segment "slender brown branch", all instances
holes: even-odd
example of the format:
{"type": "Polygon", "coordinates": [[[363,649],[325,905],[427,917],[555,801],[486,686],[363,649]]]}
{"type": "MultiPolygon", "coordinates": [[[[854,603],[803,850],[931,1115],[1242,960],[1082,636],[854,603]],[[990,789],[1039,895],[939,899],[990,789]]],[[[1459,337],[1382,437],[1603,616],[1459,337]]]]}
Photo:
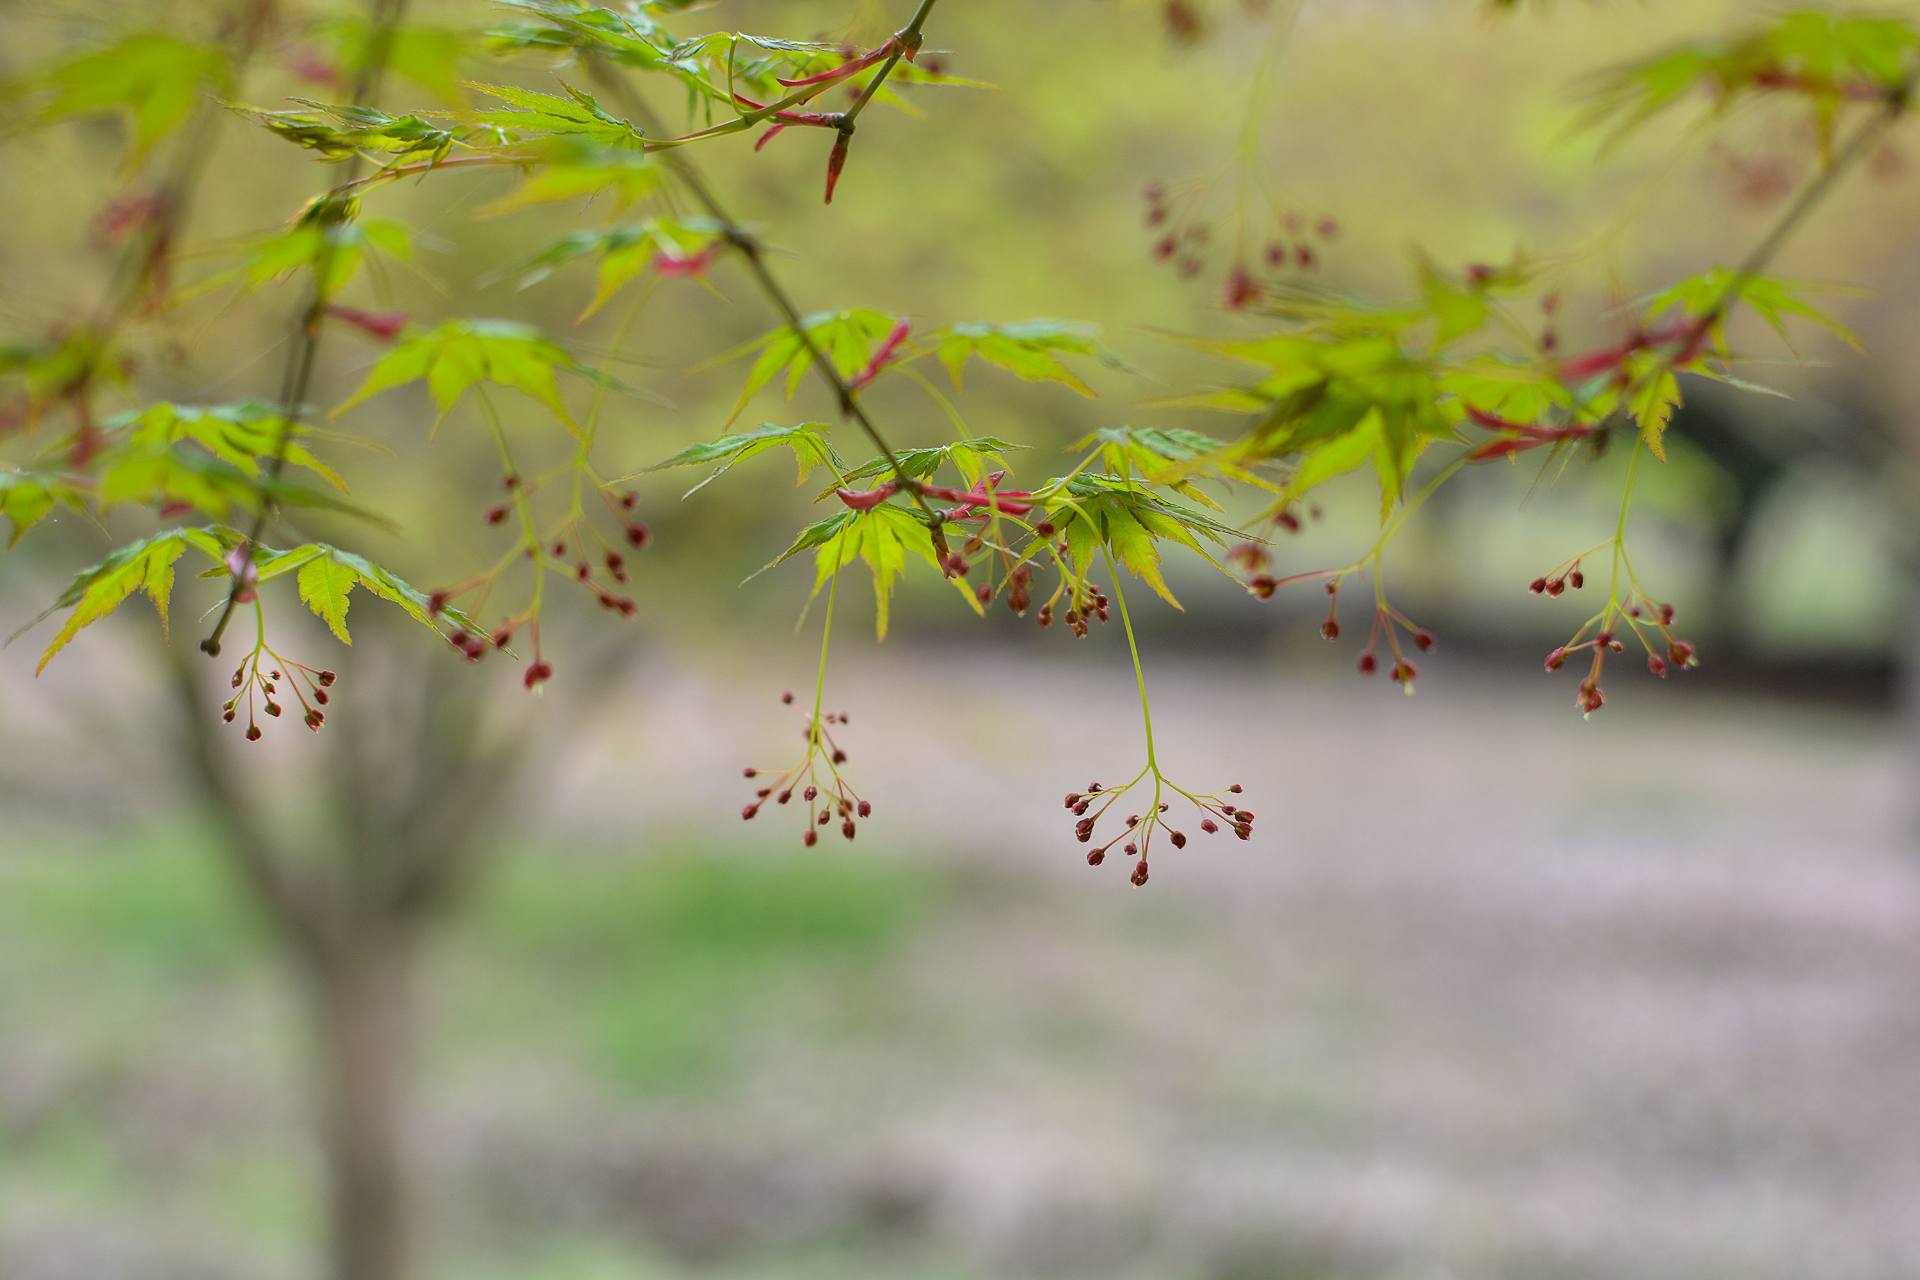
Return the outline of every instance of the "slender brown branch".
{"type": "Polygon", "coordinates": [[[1804,222],[1827,197],[1851,168],[1868,154],[1885,133],[1905,114],[1910,105],[1914,82],[1911,77],[1886,96],[1885,105],[1868,119],[1818,176],[1803,189],[1771,229],[1739,265],[1708,315],[1708,325],[1719,318],[1744,286],[1763,271],[1804,222]]]}
{"type": "MultiPolygon", "coordinates": [[[[1733,270],[1710,306],[1697,318],[1654,333],[1642,333],[1627,343],[1562,361],[1558,368],[1597,372],[1639,350],[1668,347],[1659,360],[1636,376],[1599,427],[1604,428],[1623,415],[1634,391],[1696,359],[1709,332],[1734,308],[1744,287],[1764,270],[1847,174],[1908,110],[1915,81],[1910,79],[1886,95],[1884,106],[1862,125],[1819,174],[1805,186],[1766,233],[1733,270]]],[[[1576,418],[1585,401],[1574,409],[1576,418]]]]}
{"type": "Polygon", "coordinates": [[[938,0],[921,0],[919,7],[907,25],[894,38],[892,51],[875,76],[869,82],[853,106],[842,115],[840,127],[843,132],[851,132],[857,120],[892,73],[902,57],[917,53],[921,44],[924,26],[938,0]]]}
{"type": "MultiPolygon", "coordinates": [[[[692,161],[678,150],[665,151],[665,160],[702,209],[724,228],[724,238],[741,252],[757,285],[781,317],[832,392],[842,415],[855,423],[882,454],[900,482],[929,521],[931,535],[944,563],[949,553],[940,519],[921,493],[917,481],[906,472],[898,455],[861,405],[855,390],[808,331],[802,311],[771,269],[762,245],[736,222],[692,161]]],[[[597,83],[618,96],[636,124],[648,132],[658,131],[659,122],[631,84],[596,59],[589,68],[597,83]]],[[[913,18],[895,39],[899,47],[884,64],[848,117],[855,116],[895,67],[906,48],[918,46],[922,28],[938,0],[922,0],[913,18]]]]}
{"type": "MultiPolygon", "coordinates": [[[[327,286],[337,253],[335,238],[329,226],[311,268],[311,282],[307,298],[297,313],[294,345],[286,365],[279,394],[280,412],[274,451],[262,472],[258,490],[259,508],[239,552],[250,559],[277,508],[269,492],[284,473],[295,433],[295,421],[303,411],[316,362],[328,297],[327,286]]],[[[407,0],[371,0],[370,37],[347,99],[351,106],[368,105],[377,94],[390,56],[395,30],[407,6],[407,0]]],[[[249,585],[246,574],[236,570],[219,617],[200,648],[211,657],[219,654],[222,637],[249,585]]],[[[331,195],[314,217],[342,217],[331,195]]],[[[348,162],[351,175],[366,162],[357,152],[348,162]]]]}
{"type": "MultiPolygon", "coordinates": [[[[211,94],[196,107],[194,118],[177,140],[175,165],[153,193],[150,217],[144,222],[138,242],[116,265],[116,275],[91,326],[98,333],[108,332],[135,308],[180,233],[212,153],[211,136],[227,109],[211,94]]],[[[273,18],[274,0],[245,0],[236,8],[230,23],[238,30],[233,38],[230,75],[237,82],[258,49],[273,18]]]]}

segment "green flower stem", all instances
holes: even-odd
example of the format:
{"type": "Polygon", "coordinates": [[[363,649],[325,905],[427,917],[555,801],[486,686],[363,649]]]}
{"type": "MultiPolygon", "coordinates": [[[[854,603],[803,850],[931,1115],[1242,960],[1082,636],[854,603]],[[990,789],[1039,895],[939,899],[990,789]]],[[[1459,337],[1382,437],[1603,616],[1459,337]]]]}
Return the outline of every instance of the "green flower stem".
{"type": "MultiPolygon", "coordinates": [[[[1102,547],[1114,585],[1116,601],[1119,607],[1141,702],[1148,766],[1159,779],[1149,699],[1141,660],[1119,571],[1110,548],[1103,542],[1102,547]]],[[[1156,796],[1154,812],[1157,816],[1158,790],[1156,781],[1156,796]]]]}

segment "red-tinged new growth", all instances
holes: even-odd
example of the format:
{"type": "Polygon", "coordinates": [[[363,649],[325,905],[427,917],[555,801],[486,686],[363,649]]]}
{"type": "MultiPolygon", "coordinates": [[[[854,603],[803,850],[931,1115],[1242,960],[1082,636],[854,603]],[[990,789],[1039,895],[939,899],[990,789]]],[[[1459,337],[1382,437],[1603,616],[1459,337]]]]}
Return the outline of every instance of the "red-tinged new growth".
{"type": "Polygon", "coordinates": [[[1464,456],[1467,462],[1483,462],[1515,457],[1531,450],[1586,440],[1596,437],[1601,429],[1597,425],[1569,424],[1549,427],[1511,421],[1470,406],[1466,410],[1468,421],[1480,428],[1495,433],[1495,437],[1473,448],[1464,456]]]}
{"type": "Polygon", "coordinates": [[[400,336],[408,324],[406,312],[395,310],[376,312],[350,306],[335,304],[327,307],[326,312],[329,316],[342,322],[379,341],[392,342],[400,336]]]}
{"type": "MultiPolygon", "coordinates": [[[[821,112],[797,110],[790,107],[776,109],[735,92],[732,96],[737,103],[773,122],[754,147],[757,152],[790,126],[824,128],[837,131],[826,169],[825,203],[831,205],[848,158],[857,116],[878,84],[869,84],[865,90],[855,89],[855,106],[846,112],[821,112]]],[[[802,77],[779,79],[778,84],[797,92],[781,101],[795,104],[814,97],[884,63],[877,75],[883,78],[897,59],[915,60],[921,46],[921,35],[917,31],[898,33],[879,46],[826,71],[802,77]]]]}
{"type": "Polygon", "coordinates": [[[898,323],[873,354],[867,363],[848,383],[848,391],[858,391],[875,381],[886,368],[894,362],[912,330],[911,322],[903,320],[898,323]]]}

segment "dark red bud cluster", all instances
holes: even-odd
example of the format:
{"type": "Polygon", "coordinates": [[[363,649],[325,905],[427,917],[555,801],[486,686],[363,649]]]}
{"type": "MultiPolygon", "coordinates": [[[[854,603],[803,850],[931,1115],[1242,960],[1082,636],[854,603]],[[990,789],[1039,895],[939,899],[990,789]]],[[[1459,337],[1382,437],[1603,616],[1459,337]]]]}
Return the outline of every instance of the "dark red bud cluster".
{"type": "Polygon", "coordinates": [[[1008,576],[1006,600],[1010,612],[1017,616],[1023,617],[1031,605],[1031,570],[1029,566],[1022,564],[1013,569],[1008,576]]]}
{"type": "MultiPolygon", "coordinates": [[[[1076,842],[1093,846],[1086,857],[1089,865],[1100,866],[1113,848],[1121,846],[1126,856],[1139,859],[1132,882],[1138,885],[1146,882],[1138,867],[1146,864],[1152,842],[1159,837],[1176,850],[1184,849],[1190,840],[1186,832],[1172,826],[1163,815],[1168,814],[1171,802],[1161,801],[1148,814],[1128,813],[1117,833],[1103,842],[1095,843],[1097,828],[1121,797],[1143,781],[1139,778],[1114,791],[1106,791],[1096,782],[1084,792],[1067,792],[1063,805],[1076,816],[1074,831],[1076,842]]],[[[1187,798],[1201,811],[1200,832],[1207,835],[1219,834],[1223,825],[1230,827],[1239,840],[1249,840],[1255,815],[1223,797],[1242,792],[1237,783],[1214,795],[1196,796],[1174,788],[1176,793],[1187,798]]],[[[1163,776],[1155,775],[1155,788],[1166,785],[1163,776]]]]}
{"type": "Polygon", "coordinates": [[[1265,547],[1255,542],[1243,542],[1235,545],[1227,552],[1226,558],[1228,562],[1250,573],[1258,573],[1267,569],[1271,562],[1271,557],[1265,547]]]}
{"type": "Polygon", "coordinates": [[[1225,304],[1229,309],[1243,310],[1259,300],[1263,291],[1251,272],[1243,266],[1237,265],[1229,273],[1225,286],[1225,304]]]}

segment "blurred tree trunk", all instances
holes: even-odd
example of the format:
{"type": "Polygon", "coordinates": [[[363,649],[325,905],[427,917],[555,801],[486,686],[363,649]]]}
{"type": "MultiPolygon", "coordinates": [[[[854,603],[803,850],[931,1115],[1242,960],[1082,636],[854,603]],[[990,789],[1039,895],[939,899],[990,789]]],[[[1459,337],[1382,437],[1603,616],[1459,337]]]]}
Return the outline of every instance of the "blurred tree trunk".
{"type": "Polygon", "coordinates": [[[410,1111],[406,1098],[414,1021],[413,994],[415,939],[406,925],[369,921],[367,934],[342,935],[338,946],[312,970],[320,1115],[329,1202],[330,1272],[331,1280],[403,1280],[410,1273],[413,1196],[408,1175],[406,1121],[410,1111]]]}
{"type": "MultiPolygon", "coordinates": [[[[561,709],[549,698],[539,720],[546,734],[521,724],[488,734],[485,700],[460,666],[436,651],[415,649],[418,658],[354,671],[353,694],[378,713],[336,717],[325,732],[327,765],[301,775],[324,804],[321,828],[283,812],[270,779],[247,771],[248,748],[218,728],[219,691],[205,686],[206,672],[179,648],[168,647],[183,739],[178,763],[220,828],[219,849],[305,996],[311,1020],[317,1124],[326,1180],[329,1280],[408,1280],[420,1255],[407,1135],[417,1108],[409,1085],[420,1011],[416,1001],[419,957],[439,927],[465,900],[483,870],[499,818],[515,804],[517,777],[527,759],[547,756],[551,737],[577,734],[589,716],[617,704],[603,695],[639,648],[630,641],[583,653],[573,688],[594,701],[561,709]]],[[[372,651],[403,654],[406,640],[370,620],[364,629],[372,651]]]]}

